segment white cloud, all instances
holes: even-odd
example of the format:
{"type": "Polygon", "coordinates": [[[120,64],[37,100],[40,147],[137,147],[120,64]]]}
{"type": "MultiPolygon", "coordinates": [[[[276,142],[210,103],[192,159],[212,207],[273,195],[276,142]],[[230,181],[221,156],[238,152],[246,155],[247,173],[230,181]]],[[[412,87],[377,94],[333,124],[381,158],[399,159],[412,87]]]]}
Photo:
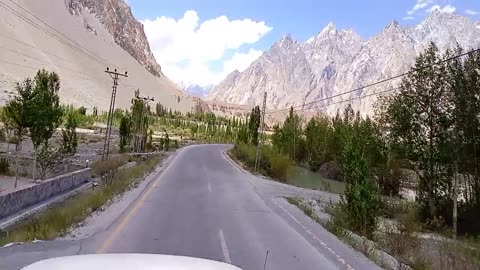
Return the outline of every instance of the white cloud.
{"type": "Polygon", "coordinates": [[[413,15],[416,11],[423,9],[424,9],[430,5],[431,4],[433,4],[433,0],[416,0],[416,4],[415,5],[411,10],[407,11],[408,16],[409,15],[413,15]]]}
{"type": "Polygon", "coordinates": [[[470,9],[466,9],[465,12],[465,14],[470,15],[476,15],[480,14],[480,12],[478,11],[477,11],[470,9]]]}
{"type": "Polygon", "coordinates": [[[416,19],[412,16],[407,16],[402,19],[404,20],[411,20],[416,19]]]}
{"type": "Polygon", "coordinates": [[[237,51],[242,45],[253,44],[272,29],[263,22],[257,22],[250,19],[230,20],[226,16],[222,16],[201,22],[196,11],[190,10],[185,12],[182,18],[176,19],[163,16],[152,20],[148,19],[142,22],[145,27],[145,31],[155,56],[160,63],[165,74],[178,82],[182,81],[188,84],[210,85],[220,82],[228,72],[247,66],[262,53],[253,49],[244,54],[237,51]],[[208,65],[214,61],[223,61],[224,71],[213,71],[208,65]],[[233,50],[234,54],[231,59],[225,59],[226,50],[233,50]]]}
{"type": "Polygon", "coordinates": [[[251,49],[246,53],[235,53],[229,60],[225,61],[224,66],[224,72],[226,73],[230,73],[234,71],[235,70],[237,70],[241,72],[248,68],[251,63],[257,59],[262,55],[262,52],[258,50],[251,49]]]}
{"type": "Polygon", "coordinates": [[[427,13],[430,13],[434,11],[435,10],[439,10],[440,12],[447,13],[452,13],[456,11],[456,7],[455,7],[451,5],[447,5],[442,8],[442,7],[438,5],[435,5],[426,10],[427,13]]]}

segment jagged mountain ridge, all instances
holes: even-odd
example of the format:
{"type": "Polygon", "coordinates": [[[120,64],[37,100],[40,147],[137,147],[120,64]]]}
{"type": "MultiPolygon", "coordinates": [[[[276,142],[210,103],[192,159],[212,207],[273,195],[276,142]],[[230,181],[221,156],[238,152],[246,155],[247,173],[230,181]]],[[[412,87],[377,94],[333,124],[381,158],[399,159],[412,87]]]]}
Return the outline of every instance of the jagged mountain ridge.
{"type": "Polygon", "coordinates": [[[151,73],[158,77],[163,75],[160,67],[150,49],[149,43],[145,34],[143,24],[136,20],[133,15],[130,7],[122,0],[65,0],[65,3],[70,13],[79,17],[83,22],[85,27],[94,34],[98,33],[95,27],[89,24],[84,12],[86,11],[96,16],[112,36],[115,42],[133,57],[151,73]]]}
{"type": "Polygon", "coordinates": [[[346,106],[351,98],[356,99],[351,102],[354,109],[366,114],[373,113],[376,96],[359,99],[356,98],[392,88],[398,85],[400,80],[391,81],[380,86],[368,88],[345,95],[310,104],[313,101],[324,99],[405,72],[413,65],[415,57],[427,47],[430,42],[435,42],[441,51],[454,47],[458,44],[466,49],[479,47],[480,43],[480,22],[473,23],[467,17],[434,11],[415,27],[404,27],[394,21],[385,27],[383,31],[367,40],[363,39],[351,29],[337,30],[332,22],[315,36],[302,43],[292,40],[291,43],[296,45],[278,52],[278,46],[286,39],[292,39],[286,35],[243,72],[234,72],[212,90],[207,99],[242,105],[258,105],[262,103],[263,92],[268,92],[267,103],[268,109],[283,109],[292,106],[301,106],[304,110],[323,111],[332,114],[346,106]],[[291,68],[297,65],[302,66],[301,70],[291,68]],[[278,58],[282,61],[272,60],[278,58]],[[299,56],[304,54],[305,58],[299,56]]]}
{"type": "Polygon", "coordinates": [[[32,78],[38,70],[43,68],[57,73],[60,77],[61,83],[60,98],[62,103],[85,107],[90,110],[95,106],[100,110],[107,110],[109,107],[112,89],[112,79],[104,72],[107,66],[112,70],[116,69],[120,72],[128,71],[128,78],[120,78],[117,89],[116,108],[129,108],[136,89],[140,89],[142,95],[154,97],[156,102],[161,102],[165,107],[184,112],[192,111],[198,99],[185,94],[166,76],[155,76],[127,51],[115,42],[110,32],[96,15],[83,8],[81,19],[76,15],[72,15],[64,0],[49,0],[47,6],[43,1],[17,0],[17,4],[25,10],[15,7],[11,3],[6,4],[19,12],[12,12],[8,9],[0,9],[0,30],[2,51],[0,49],[0,104],[7,102],[15,95],[15,84],[27,78],[32,78]],[[43,32],[37,25],[45,26],[43,32]],[[91,26],[90,30],[86,25],[91,26]]]}

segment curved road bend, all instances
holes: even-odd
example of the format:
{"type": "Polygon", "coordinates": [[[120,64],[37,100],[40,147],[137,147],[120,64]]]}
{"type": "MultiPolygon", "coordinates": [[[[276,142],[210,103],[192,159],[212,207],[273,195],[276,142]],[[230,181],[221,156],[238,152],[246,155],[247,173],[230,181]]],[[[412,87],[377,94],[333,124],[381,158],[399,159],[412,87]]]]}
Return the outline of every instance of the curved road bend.
{"type": "Polygon", "coordinates": [[[180,151],[160,176],[153,180],[142,193],[108,229],[88,239],[73,241],[61,241],[43,242],[0,249],[0,269],[15,269],[43,258],[77,254],[102,253],[146,253],[180,255],[204,258],[227,262],[246,270],[262,270],[268,250],[267,270],[350,269],[381,269],[363,255],[347,246],[283,199],[273,197],[255,186],[251,176],[234,166],[222,153],[229,147],[224,145],[188,146],[180,151]]]}

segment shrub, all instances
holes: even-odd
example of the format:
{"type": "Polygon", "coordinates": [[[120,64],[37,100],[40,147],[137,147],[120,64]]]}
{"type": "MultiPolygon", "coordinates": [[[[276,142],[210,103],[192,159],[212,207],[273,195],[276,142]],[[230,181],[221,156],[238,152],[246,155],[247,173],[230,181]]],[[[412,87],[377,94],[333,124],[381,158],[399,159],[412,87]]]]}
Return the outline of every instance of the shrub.
{"type": "Polygon", "coordinates": [[[122,156],[122,157],[113,158],[105,160],[104,161],[100,160],[97,161],[92,164],[92,172],[94,176],[101,176],[112,171],[116,170],[123,165],[128,161],[128,158],[122,156]]]}
{"type": "Polygon", "coordinates": [[[1,159],[0,157],[0,174],[3,175],[8,175],[9,173],[9,167],[10,165],[8,159],[2,157],[1,159]]]}
{"type": "MultiPolygon", "coordinates": [[[[269,146],[265,146],[261,148],[260,154],[260,158],[258,168],[261,172],[273,178],[282,182],[286,182],[287,175],[290,168],[291,162],[289,157],[285,155],[280,153],[275,149],[269,146]]],[[[255,165],[256,153],[256,147],[254,146],[245,144],[240,142],[236,144],[233,150],[233,153],[237,159],[241,160],[244,164],[251,169],[253,169],[255,165]]]]}
{"type": "Polygon", "coordinates": [[[78,109],[78,113],[85,116],[87,111],[88,110],[84,107],[82,106],[78,109]]]}
{"type": "Polygon", "coordinates": [[[271,158],[270,156],[271,164],[271,176],[276,179],[277,179],[282,182],[286,182],[289,169],[290,169],[291,162],[288,156],[283,155],[278,153],[272,153],[271,158]]]}

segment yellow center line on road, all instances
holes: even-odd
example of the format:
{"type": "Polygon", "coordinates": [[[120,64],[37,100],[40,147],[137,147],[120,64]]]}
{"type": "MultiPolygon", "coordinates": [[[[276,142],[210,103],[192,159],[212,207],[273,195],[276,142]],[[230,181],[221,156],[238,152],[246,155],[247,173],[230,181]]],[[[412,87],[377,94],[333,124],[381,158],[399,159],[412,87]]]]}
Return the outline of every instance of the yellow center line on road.
{"type": "Polygon", "coordinates": [[[154,183],[149,187],[145,193],[143,193],[141,197],[135,201],[133,207],[128,211],[127,215],[123,218],[118,226],[116,226],[114,230],[102,244],[96,253],[106,253],[110,247],[115,238],[117,238],[117,237],[124,228],[130,221],[134,215],[143,204],[144,199],[150,195],[150,194],[156,186],[157,183],[159,178],[156,178],[154,183]]]}
{"type": "Polygon", "coordinates": [[[159,172],[155,177],[154,181],[143,193],[139,198],[137,198],[132,207],[127,211],[129,212],[124,216],[120,222],[108,236],[107,238],[100,246],[95,253],[107,253],[113,242],[120,234],[126,225],[130,222],[132,218],[138,210],[143,204],[143,202],[151,193],[157,185],[159,181],[161,175],[162,175],[170,168],[172,164],[178,156],[178,155],[182,153],[179,152],[165,169],[165,170],[159,172]]]}

